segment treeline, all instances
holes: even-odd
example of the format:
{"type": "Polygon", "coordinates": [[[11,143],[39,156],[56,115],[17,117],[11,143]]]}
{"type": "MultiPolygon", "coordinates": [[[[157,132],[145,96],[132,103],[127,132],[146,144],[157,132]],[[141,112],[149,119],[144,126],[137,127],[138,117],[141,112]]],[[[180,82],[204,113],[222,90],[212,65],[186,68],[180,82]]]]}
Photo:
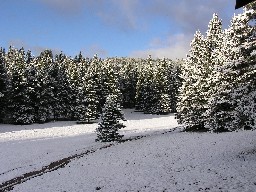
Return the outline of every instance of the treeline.
{"type": "Polygon", "coordinates": [[[0,52],[0,122],[4,123],[23,124],[42,123],[53,120],[74,120],[81,123],[90,123],[99,118],[106,100],[109,95],[116,95],[120,104],[125,108],[134,108],[138,111],[142,111],[145,113],[164,114],[176,111],[176,106],[178,89],[180,85],[180,63],[167,59],[153,59],[150,57],[146,59],[120,58],[112,58],[102,59],[96,56],[92,58],[86,58],[80,53],[73,58],[69,57],[62,53],[54,56],[51,50],[44,50],[39,56],[34,57],[30,51],[26,51],[22,48],[18,49],[11,47],[6,51],[1,47],[0,52]]]}
{"type": "Polygon", "coordinates": [[[222,28],[222,23],[217,14],[214,14],[212,19],[209,23],[208,29],[205,36],[197,31],[191,44],[191,49],[187,58],[182,67],[182,75],[183,83],[180,90],[177,107],[177,116],[180,123],[184,124],[187,130],[201,130],[224,131],[229,131],[241,129],[256,129],[256,30],[255,26],[256,12],[256,3],[252,3],[240,14],[234,16],[228,28],[224,30],[222,28]]]}

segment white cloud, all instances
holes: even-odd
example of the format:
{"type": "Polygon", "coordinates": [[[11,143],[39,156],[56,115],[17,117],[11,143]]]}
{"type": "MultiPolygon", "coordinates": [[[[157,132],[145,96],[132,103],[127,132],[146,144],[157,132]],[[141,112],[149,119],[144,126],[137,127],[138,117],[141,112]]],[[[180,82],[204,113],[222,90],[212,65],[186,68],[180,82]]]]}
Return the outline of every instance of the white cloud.
{"type": "Polygon", "coordinates": [[[190,42],[192,38],[191,36],[187,36],[183,34],[179,34],[177,35],[169,36],[166,40],[158,39],[153,39],[149,44],[149,49],[145,50],[138,50],[131,53],[132,58],[133,57],[140,57],[144,58],[150,55],[155,58],[162,58],[164,57],[174,59],[180,59],[185,58],[187,53],[188,53],[189,47],[190,42]]]}
{"type": "Polygon", "coordinates": [[[166,18],[171,23],[175,22],[175,23],[183,32],[188,33],[193,33],[199,29],[204,31],[207,26],[208,21],[210,20],[213,13],[217,13],[221,15],[223,20],[227,20],[229,16],[225,13],[227,8],[233,5],[234,6],[230,0],[192,0],[194,1],[188,0],[178,0],[180,1],[172,0],[158,0],[148,6],[147,13],[152,15],[166,18]]]}
{"type": "MultiPolygon", "coordinates": [[[[180,35],[171,35],[165,39],[161,38],[157,38],[148,43],[148,49],[144,50],[137,50],[131,53],[131,56],[144,57],[150,54],[155,57],[184,58],[188,52],[189,48],[189,42],[192,40],[194,32],[199,29],[203,34],[207,29],[207,25],[212,16],[213,13],[218,13],[226,28],[232,15],[228,15],[233,12],[235,2],[228,0],[166,0],[149,0],[145,1],[137,0],[59,0],[39,0],[46,5],[59,11],[65,15],[74,14],[78,14],[87,11],[100,19],[105,24],[117,29],[124,31],[132,31],[143,30],[146,34],[145,26],[150,26],[155,24],[155,17],[166,21],[166,25],[170,28],[175,27],[176,31],[179,31],[180,35]]],[[[102,53],[102,55],[107,55],[107,51],[95,45],[90,48],[92,50],[90,55],[96,52],[102,53]]]]}
{"type": "Polygon", "coordinates": [[[220,14],[223,20],[229,20],[230,15],[227,14],[227,7],[234,7],[234,3],[229,0],[188,0],[149,0],[145,1],[137,0],[65,0],[39,0],[44,4],[49,7],[65,16],[74,14],[75,15],[84,12],[89,12],[98,17],[106,24],[113,26],[122,30],[137,30],[143,28],[148,25],[153,25],[151,18],[158,17],[167,19],[171,25],[173,23],[185,33],[189,32],[190,33],[194,32],[199,29],[203,31],[212,15],[212,14],[216,12],[220,14]]]}
{"type": "Polygon", "coordinates": [[[97,0],[97,1],[92,3],[92,2],[88,3],[88,7],[89,5],[94,11],[94,12],[105,24],[113,26],[118,28],[124,31],[133,30],[137,29],[138,25],[138,14],[140,5],[141,5],[139,0],[113,0],[105,1],[97,0]]]}
{"type": "Polygon", "coordinates": [[[84,12],[89,12],[94,15],[100,18],[104,23],[121,29],[122,30],[129,30],[134,29],[138,26],[137,22],[137,18],[138,9],[141,4],[139,0],[107,0],[109,1],[101,0],[40,0],[41,4],[42,3],[54,11],[64,16],[65,17],[74,15],[78,15],[84,12]]]}
{"type": "Polygon", "coordinates": [[[213,13],[217,13],[224,22],[224,27],[228,27],[227,26],[232,15],[228,15],[235,11],[229,11],[227,14],[227,8],[234,8],[234,6],[230,0],[216,0],[212,1],[198,0],[181,0],[177,1],[171,0],[159,0],[157,1],[152,1],[149,4],[145,5],[146,9],[145,14],[155,17],[165,18],[170,23],[170,27],[175,27],[180,34],[172,34],[165,38],[156,38],[151,40],[148,44],[148,49],[142,50],[137,50],[132,52],[130,56],[139,57],[146,57],[150,54],[154,57],[160,57],[158,58],[167,57],[173,59],[179,58],[177,59],[185,58],[190,48],[190,42],[193,38],[193,34],[199,29],[202,33],[206,32],[208,23],[212,17],[213,13]]]}

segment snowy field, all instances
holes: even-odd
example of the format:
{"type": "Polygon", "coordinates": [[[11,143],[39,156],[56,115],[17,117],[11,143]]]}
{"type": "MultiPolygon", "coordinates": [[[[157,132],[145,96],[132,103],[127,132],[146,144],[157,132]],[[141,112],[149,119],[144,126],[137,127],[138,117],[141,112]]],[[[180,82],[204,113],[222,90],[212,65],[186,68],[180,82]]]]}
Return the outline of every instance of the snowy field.
{"type": "MultiPolygon", "coordinates": [[[[95,142],[96,136],[95,130],[97,126],[97,123],[88,125],[76,124],[76,122],[52,122],[52,123],[17,126],[0,124],[0,155],[1,159],[0,164],[0,183],[25,173],[37,170],[52,162],[72,155],[81,153],[87,150],[99,148],[106,144],[95,142]]],[[[171,115],[163,116],[146,114],[135,112],[131,109],[124,110],[126,121],[124,123],[127,127],[119,131],[121,134],[125,135],[124,139],[132,136],[149,134],[176,127],[177,123],[172,114],[171,115]]]]}
{"type": "MultiPolygon", "coordinates": [[[[15,186],[13,190],[18,192],[71,191],[102,191],[106,192],[125,191],[189,191],[223,191],[252,192],[256,191],[256,131],[244,131],[218,134],[206,133],[186,133],[177,131],[160,134],[178,126],[173,115],[163,116],[138,114],[130,110],[125,110],[126,123],[127,127],[120,132],[127,138],[138,135],[148,135],[140,139],[117,144],[108,148],[96,151],[81,158],[73,160],[65,167],[42,175],[15,186]]],[[[98,124],[84,125],[78,125],[73,122],[57,122],[40,125],[20,126],[0,125],[0,151],[1,155],[0,170],[0,183],[40,168],[54,161],[72,155],[81,153],[89,149],[97,149],[106,144],[94,142],[96,135],[94,131],[98,124]]]]}

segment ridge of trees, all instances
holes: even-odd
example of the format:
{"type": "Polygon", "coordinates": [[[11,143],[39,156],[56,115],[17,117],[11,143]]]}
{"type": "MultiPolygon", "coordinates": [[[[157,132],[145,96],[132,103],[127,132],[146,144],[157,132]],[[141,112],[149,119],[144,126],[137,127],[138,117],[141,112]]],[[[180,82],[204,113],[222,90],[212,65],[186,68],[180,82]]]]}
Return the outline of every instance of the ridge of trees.
{"type": "Polygon", "coordinates": [[[150,56],[148,59],[122,58],[111,58],[101,59],[96,55],[92,58],[86,58],[80,53],[73,58],[66,56],[63,52],[54,56],[51,50],[46,50],[36,57],[32,55],[31,51],[25,51],[24,48],[18,49],[11,47],[6,51],[1,47],[0,52],[0,122],[18,124],[22,124],[43,123],[52,120],[74,120],[80,123],[92,123],[100,117],[104,105],[108,96],[113,94],[118,96],[120,104],[125,108],[135,108],[146,113],[163,114],[171,112],[175,112],[178,89],[180,82],[180,62],[167,59],[152,59],[150,56]]]}

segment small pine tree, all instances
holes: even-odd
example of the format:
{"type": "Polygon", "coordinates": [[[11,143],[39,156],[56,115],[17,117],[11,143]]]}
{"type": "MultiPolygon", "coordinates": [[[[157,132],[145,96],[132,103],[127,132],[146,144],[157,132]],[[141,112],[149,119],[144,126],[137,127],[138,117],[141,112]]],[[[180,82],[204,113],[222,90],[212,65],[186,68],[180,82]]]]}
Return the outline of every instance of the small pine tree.
{"type": "Polygon", "coordinates": [[[123,136],[118,133],[118,130],[125,127],[120,121],[120,120],[124,120],[124,117],[120,107],[120,105],[118,101],[117,95],[109,95],[106,100],[101,117],[101,122],[100,122],[98,127],[96,130],[97,134],[97,138],[96,141],[104,142],[119,141],[123,136]]]}

